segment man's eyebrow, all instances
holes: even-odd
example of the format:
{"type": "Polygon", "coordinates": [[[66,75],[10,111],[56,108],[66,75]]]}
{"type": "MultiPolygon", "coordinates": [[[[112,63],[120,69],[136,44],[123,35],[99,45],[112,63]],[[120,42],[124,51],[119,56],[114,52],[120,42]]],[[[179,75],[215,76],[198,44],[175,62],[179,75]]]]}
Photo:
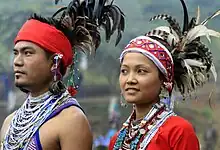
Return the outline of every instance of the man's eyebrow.
{"type": "Polygon", "coordinates": [[[13,48],[13,51],[23,51],[27,49],[32,49],[33,51],[33,47],[29,46],[25,46],[23,47],[19,50],[15,48],[13,48]]]}

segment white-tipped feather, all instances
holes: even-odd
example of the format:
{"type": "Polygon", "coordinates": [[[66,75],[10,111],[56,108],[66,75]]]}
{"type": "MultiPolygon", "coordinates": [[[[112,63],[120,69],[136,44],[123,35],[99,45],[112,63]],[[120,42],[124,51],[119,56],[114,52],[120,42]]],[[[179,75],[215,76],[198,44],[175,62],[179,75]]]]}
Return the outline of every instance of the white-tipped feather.
{"type": "Polygon", "coordinates": [[[203,68],[207,69],[206,68],[206,66],[204,66],[202,62],[192,59],[184,59],[185,62],[190,66],[198,67],[203,68]]]}
{"type": "Polygon", "coordinates": [[[207,29],[208,34],[211,36],[219,38],[220,36],[220,32],[215,31],[211,29],[207,29]]]}
{"type": "Polygon", "coordinates": [[[220,33],[213,30],[207,28],[207,27],[203,25],[200,25],[196,26],[188,32],[187,36],[186,37],[188,43],[189,43],[198,37],[206,36],[206,37],[209,41],[210,43],[211,41],[210,36],[217,37],[217,38],[220,37],[220,33]]]}
{"type": "Polygon", "coordinates": [[[205,19],[201,24],[202,25],[206,25],[209,20],[212,19],[217,16],[220,15],[220,9],[218,10],[210,16],[205,19]]]}
{"type": "Polygon", "coordinates": [[[164,31],[168,33],[169,33],[167,41],[171,46],[172,44],[173,39],[174,41],[174,45],[179,42],[179,37],[175,31],[171,28],[166,26],[160,26],[155,29],[158,30],[164,31]]]}
{"type": "Polygon", "coordinates": [[[198,5],[197,11],[196,24],[197,26],[199,24],[200,20],[200,7],[198,5]]]}
{"type": "Polygon", "coordinates": [[[188,64],[186,60],[183,60],[184,64],[185,68],[186,67],[188,75],[192,82],[194,87],[196,86],[195,79],[193,73],[193,71],[190,65],[188,64]]]}
{"type": "Polygon", "coordinates": [[[212,72],[215,82],[217,82],[217,74],[214,64],[212,64],[210,70],[212,72]]]}

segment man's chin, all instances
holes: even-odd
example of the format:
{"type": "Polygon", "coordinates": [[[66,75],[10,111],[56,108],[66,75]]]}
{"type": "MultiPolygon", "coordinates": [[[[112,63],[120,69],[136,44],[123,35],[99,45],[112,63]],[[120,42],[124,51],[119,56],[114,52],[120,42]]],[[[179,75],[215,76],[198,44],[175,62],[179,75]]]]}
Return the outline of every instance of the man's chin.
{"type": "Polygon", "coordinates": [[[22,83],[15,82],[15,86],[21,90],[23,92],[28,93],[30,91],[26,88],[28,87],[24,84],[20,84],[22,83]]]}

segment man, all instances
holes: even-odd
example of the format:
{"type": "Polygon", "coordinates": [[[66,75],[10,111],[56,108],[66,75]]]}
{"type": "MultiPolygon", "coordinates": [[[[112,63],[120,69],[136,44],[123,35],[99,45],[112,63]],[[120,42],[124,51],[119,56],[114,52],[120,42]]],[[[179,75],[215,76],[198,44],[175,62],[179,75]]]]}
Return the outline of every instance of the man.
{"type": "Polygon", "coordinates": [[[99,26],[106,26],[106,23],[114,22],[105,29],[108,40],[117,28],[119,33],[117,43],[120,39],[121,33],[124,29],[124,16],[119,7],[112,4],[107,5],[104,0],[98,3],[95,1],[86,1],[72,0],[68,6],[60,9],[50,18],[44,18],[35,14],[23,25],[15,39],[14,54],[14,65],[15,85],[22,91],[27,93],[28,95],[23,105],[16,111],[7,117],[4,122],[1,131],[1,149],[8,150],[36,150],[40,149],[53,150],[92,150],[92,135],[88,121],[81,107],[73,97],[76,93],[77,87],[74,87],[73,74],[74,76],[74,54],[79,50],[93,52],[97,49],[100,43],[100,39],[99,26]],[[68,67],[70,68],[69,75],[68,88],[63,84],[62,79],[68,67]],[[108,17],[106,13],[113,14],[114,10],[114,16],[108,17]]]}

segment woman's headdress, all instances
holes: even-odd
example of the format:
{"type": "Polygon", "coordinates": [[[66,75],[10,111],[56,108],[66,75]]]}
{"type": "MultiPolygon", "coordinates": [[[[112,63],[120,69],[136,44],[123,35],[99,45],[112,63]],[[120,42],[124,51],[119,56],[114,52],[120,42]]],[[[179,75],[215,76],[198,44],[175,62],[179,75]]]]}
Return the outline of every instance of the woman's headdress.
{"type": "Polygon", "coordinates": [[[215,83],[217,79],[217,75],[213,61],[213,57],[211,52],[209,48],[201,41],[201,37],[206,37],[210,43],[211,41],[211,37],[220,37],[220,33],[213,30],[209,29],[205,26],[207,22],[220,14],[220,9],[206,19],[200,23],[200,12],[199,7],[197,11],[197,16],[192,18],[189,23],[187,8],[183,0],[180,0],[183,7],[184,15],[183,30],[177,21],[171,16],[166,14],[161,14],[153,17],[149,20],[151,21],[159,19],[166,20],[169,24],[169,26],[160,26],[149,32],[144,36],[140,36],[130,41],[130,42],[125,48],[120,57],[120,61],[122,61],[124,56],[127,52],[140,52],[152,60],[159,69],[166,79],[164,83],[165,88],[169,93],[169,100],[170,98],[172,89],[175,87],[179,90],[184,99],[187,96],[192,94],[197,88],[202,86],[206,82],[210,76],[210,73],[213,74],[215,83]]]}
{"type": "Polygon", "coordinates": [[[149,20],[152,21],[158,19],[166,20],[169,24],[169,26],[160,26],[153,30],[147,33],[146,36],[149,36],[158,39],[168,47],[171,54],[173,58],[174,64],[174,80],[175,84],[183,96],[187,95],[192,93],[191,92],[196,90],[196,88],[202,86],[206,82],[212,72],[214,77],[215,83],[217,79],[217,74],[215,70],[215,67],[213,63],[213,57],[211,52],[209,48],[201,41],[201,37],[206,37],[210,43],[211,41],[211,37],[220,37],[220,33],[213,30],[209,29],[205,26],[207,22],[220,14],[220,9],[206,19],[200,23],[200,11],[199,6],[197,12],[197,16],[192,18],[189,23],[187,8],[184,2],[184,0],[180,0],[183,7],[184,13],[184,18],[183,27],[182,31],[179,24],[172,16],[165,14],[161,14],[153,17],[149,20]]]}

